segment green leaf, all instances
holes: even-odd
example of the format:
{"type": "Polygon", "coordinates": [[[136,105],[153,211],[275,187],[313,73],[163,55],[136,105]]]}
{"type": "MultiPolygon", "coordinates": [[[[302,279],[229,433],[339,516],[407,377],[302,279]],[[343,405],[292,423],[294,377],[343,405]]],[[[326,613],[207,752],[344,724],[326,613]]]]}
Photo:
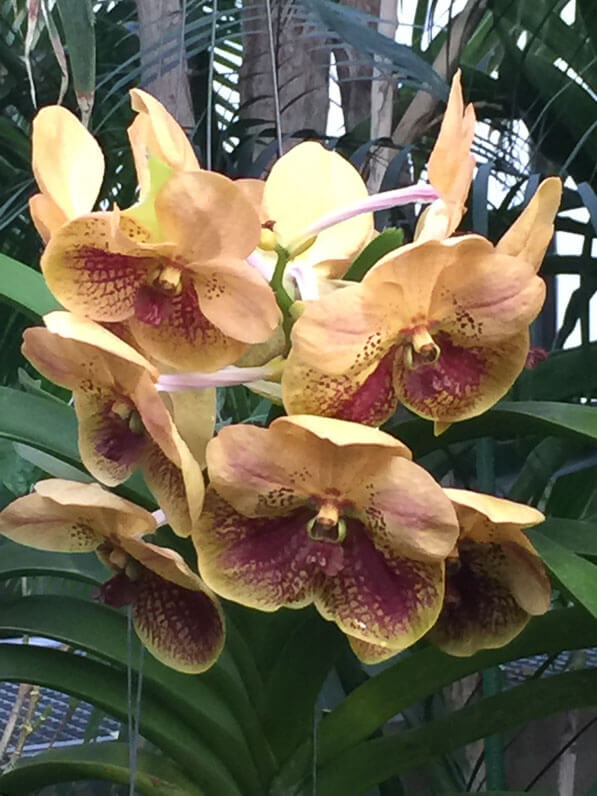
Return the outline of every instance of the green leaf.
{"type": "Polygon", "coordinates": [[[532,434],[572,437],[578,439],[583,438],[593,440],[597,440],[597,413],[592,406],[543,401],[508,402],[503,401],[481,416],[454,424],[439,437],[434,437],[431,423],[420,418],[392,419],[383,428],[393,434],[411,447],[416,456],[420,456],[445,445],[454,442],[488,436],[502,439],[532,434]]]}
{"type": "Polygon", "coordinates": [[[60,305],[50,292],[41,273],[26,265],[0,252],[0,296],[9,303],[17,307],[31,317],[34,321],[39,321],[41,316],[53,310],[61,309],[60,305]]]}
{"type": "MultiPolygon", "coordinates": [[[[318,733],[318,756],[323,766],[341,753],[368,737],[395,715],[453,682],[473,673],[508,661],[541,653],[555,653],[565,650],[594,646],[597,642],[597,623],[581,609],[561,609],[533,619],[524,631],[508,645],[499,649],[482,651],[468,658],[459,658],[448,655],[431,646],[407,654],[354,690],[322,720],[318,733]]],[[[295,781],[311,757],[309,745],[304,745],[289,761],[279,779],[281,787],[280,796],[284,793],[283,787],[295,781]]]]}
{"type": "MultiPolygon", "coordinates": [[[[597,669],[563,673],[544,679],[534,679],[500,694],[482,699],[474,704],[413,729],[364,742],[340,755],[319,770],[317,776],[317,796],[359,796],[377,783],[382,782],[392,776],[451,752],[473,741],[491,734],[505,731],[533,719],[544,717],[562,710],[585,707],[597,704],[597,669]]],[[[292,793],[311,794],[309,783],[304,789],[287,792],[286,796],[292,793]]]]}
{"type": "MultiPolygon", "coordinates": [[[[567,518],[549,517],[536,529],[543,535],[571,551],[584,555],[597,556],[597,520],[591,521],[576,520],[567,518]]],[[[532,540],[534,531],[530,529],[526,531],[532,540]]]]}
{"type": "Polygon", "coordinates": [[[301,741],[312,732],[316,699],[327,676],[345,643],[345,639],[333,623],[325,621],[314,612],[288,639],[277,655],[276,662],[266,683],[264,699],[261,711],[264,730],[269,739],[274,753],[279,761],[285,760],[301,741]]]}
{"type": "Polygon", "coordinates": [[[87,126],[93,105],[95,90],[96,48],[94,25],[94,15],[91,0],[56,0],[65,36],[73,82],[78,104],[81,111],[83,123],[87,126]]]}
{"type": "Polygon", "coordinates": [[[532,535],[532,541],[538,552],[549,569],[569,592],[579,602],[597,619],[597,566],[567,549],[539,531],[535,531],[532,535]]]}
{"type": "MultiPolygon", "coordinates": [[[[87,657],[63,651],[29,645],[4,645],[0,662],[0,680],[31,683],[59,690],[95,704],[122,721],[127,721],[128,705],[126,681],[123,671],[87,657]]],[[[190,778],[212,796],[245,796],[221,761],[197,736],[188,725],[175,715],[167,704],[167,693],[158,698],[147,687],[143,693],[140,727],[141,734],[172,758],[190,778]]],[[[99,636],[103,646],[104,640],[100,629],[99,636]]]]}
{"type": "MultiPolygon", "coordinates": [[[[257,773],[236,716],[214,690],[204,676],[183,675],[170,669],[147,654],[144,666],[144,694],[153,694],[162,699],[174,716],[187,725],[187,733],[194,735],[213,750],[242,784],[244,793],[254,793],[258,796],[257,773]]],[[[122,669],[127,666],[127,621],[123,615],[106,606],[79,598],[50,595],[40,595],[21,598],[0,604],[0,630],[5,634],[16,633],[46,636],[79,648],[122,669]]],[[[134,661],[138,659],[139,643],[135,640],[132,655],[134,661]]],[[[222,659],[214,666],[222,668],[222,659]]],[[[104,707],[91,697],[90,701],[104,707]]]]}
{"type": "Polygon", "coordinates": [[[396,228],[388,228],[372,241],[365,248],[353,262],[344,276],[343,280],[360,282],[373,265],[389,252],[402,246],[404,241],[404,234],[402,229],[396,228]]]}
{"type": "MultiPolygon", "coordinates": [[[[129,758],[129,747],[128,743],[107,742],[84,744],[63,749],[54,749],[46,753],[19,762],[16,768],[0,776],[0,789],[5,796],[21,796],[52,784],[78,780],[99,779],[126,784],[130,783],[129,758]]],[[[135,786],[139,793],[149,796],[203,796],[205,792],[188,779],[165,757],[139,748],[136,753],[137,761],[135,786]]]]}
{"type": "Polygon", "coordinates": [[[93,584],[102,583],[106,578],[106,570],[95,554],[79,554],[55,553],[37,550],[3,539],[1,544],[0,565],[0,581],[25,576],[44,576],[68,578],[93,584]]]}

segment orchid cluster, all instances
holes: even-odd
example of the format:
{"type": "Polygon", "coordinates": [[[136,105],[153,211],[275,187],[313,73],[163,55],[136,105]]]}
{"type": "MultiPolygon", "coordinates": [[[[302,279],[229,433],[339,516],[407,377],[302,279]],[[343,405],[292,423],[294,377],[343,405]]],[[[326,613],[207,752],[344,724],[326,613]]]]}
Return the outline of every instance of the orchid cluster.
{"type": "Polygon", "coordinates": [[[72,392],[82,462],[101,485],[46,479],[0,513],[0,533],[19,543],[50,551],[95,552],[113,573],[98,595],[109,605],[129,605],[139,638],[155,657],[182,672],[202,672],[215,662],[224,645],[225,620],[220,597],[265,612],[311,605],[343,631],[356,655],[367,664],[387,659],[423,637],[454,656],[508,643],[533,616],[549,610],[550,586],[543,564],[522,530],[544,519],[536,509],[473,491],[441,487],[397,438],[379,429],[400,404],[434,423],[435,432],[486,411],[508,392],[529,356],[529,326],[542,307],[546,288],[537,273],[550,239],[561,193],[560,180],[548,177],[497,245],[476,234],[457,235],[473,175],[474,108],[464,105],[458,73],[427,169],[429,183],[372,195],[350,162],[315,142],[299,143],[273,165],[266,180],[234,180],[202,168],[181,128],[157,100],[140,89],[131,91],[135,118],[128,132],[139,185],[138,201],[131,207],[94,210],[104,177],[104,158],[96,141],[71,113],[58,105],[40,110],[33,125],[33,171],[41,192],[30,200],[32,218],[45,243],[40,269],[62,309],[45,316],[43,326],[25,331],[23,353],[42,375],[72,392]],[[357,256],[376,238],[372,211],[412,202],[428,205],[420,216],[413,242],[384,254],[359,282],[342,280],[357,256]],[[216,435],[215,387],[244,383],[286,410],[266,428],[242,423],[221,427],[216,435]],[[139,469],[159,508],[153,514],[104,488],[120,485],[139,469]],[[180,537],[190,537],[197,554],[197,572],[175,551],[150,540],[163,523],[180,537]]]}

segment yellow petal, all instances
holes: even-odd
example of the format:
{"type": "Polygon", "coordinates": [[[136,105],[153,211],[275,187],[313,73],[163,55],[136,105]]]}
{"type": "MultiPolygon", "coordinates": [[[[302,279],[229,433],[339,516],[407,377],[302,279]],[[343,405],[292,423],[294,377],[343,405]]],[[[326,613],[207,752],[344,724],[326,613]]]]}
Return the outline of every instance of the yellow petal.
{"type": "Polygon", "coordinates": [[[64,225],[53,234],[41,258],[41,268],[51,291],[64,306],[76,313],[100,321],[124,321],[133,315],[136,297],[140,287],[147,281],[148,273],[159,263],[158,256],[139,247],[136,242],[149,240],[149,232],[131,218],[121,217],[117,212],[99,212],[80,217],[64,225]]]}
{"type": "Polygon", "coordinates": [[[171,413],[176,427],[180,435],[188,447],[193,457],[201,467],[205,467],[206,461],[206,445],[213,436],[216,418],[216,391],[213,387],[208,389],[178,391],[170,393],[164,393],[163,398],[171,413]]]}
{"type": "Polygon", "coordinates": [[[29,209],[35,227],[45,243],[47,243],[54,232],[67,221],[66,215],[54,200],[49,195],[38,193],[29,199],[29,209]]]}
{"type": "Polygon", "coordinates": [[[143,176],[144,171],[143,160],[149,151],[176,171],[198,171],[200,167],[188,138],[176,121],[160,102],[150,94],[136,87],[130,91],[132,108],[141,115],[142,123],[135,121],[136,125],[132,148],[140,184],[143,185],[143,176]]]}
{"type": "MultiPolygon", "coordinates": [[[[275,224],[273,229],[282,246],[286,246],[311,224],[330,211],[367,197],[368,193],[365,183],[355,168],[339,154],[326,149],[316,142],[305,142],[297,145],[275,163],[266,181],[263,199],[264,215],[275,224]]],[[[365,213],[343,222],[320,233],[313,244],[295,259],[313,264],[332,260],[350,258],[358,252],[369,239],[373,232],[373,213],[365,213]]]]}
{"type": "MultiPolygon", "coordinates": [[[[530,506],[495,496],[463,489],[445,488],[444,491],[450,499],[459,507],[465,507],[485,516],[492,523],[498,523],[515,524],[523,528],[534,526],[544,521],[545,517],[541,512],[530,506]]],[[[483,538],[475,537],[479,541],[493,541],[490,537],[483,538]]]]}
{"type": "Polygon", "coordinates": [[[73,114],[61,106],[48,106],[40,110],[33,121],[32,142],[32,167],[35,178],[42,192],[52,199],[69,220],[89,212],[95,203],[103,180],[104,168],[104,158],[97,142],[73,114]]]}
{"type": "Polygon", "coordinates": [[[105,538],[114,534],[128,536],[152,533],[155,528],[155,521],[150,513],[132,503],[101,489],[97,484],[84,484],[58,479],[51,479],[37,483],[35,492],[16,500],[0,512],[0,532],[15,542],[39,549],[60,552],[88,552],[96,549],[105,538]]]}
{"type": "Polygon", "coordinates": [[[148,446],[143,463],[143,473],[148,486],[165,514],[168,522],[176,534],[184,537],[189,536],[197,524],[202,509],[204,494],[204,483],[201,469],[189,452],[184,443],[173,428],[172,435],[177,449],[178,459],[176,463],[166,457],[157,445],[148,446]]]}
{"type": "Polygon", "coordinates": [[[516,221],[502,237],[497,246],[497,251],[506,254],[522,259],[531,264],[535,271],[539,269],[548,246],[553,235],[554,227],[554,220],[561,201],[562,191],[562,181],[554,176],[543,181],[539,186],[533,197],[516,221]]]}
{"type": "Polygon", "coordinates": [[[165,240],[175,242],[180,257],[188,264],[196,263],[201,264],[214,260],[243,259],[253,251],[259,242],[261,227],[257,213],[249,201],[233,181],[222,175],[205,171],[191,173],[174,173],[157,193],[155,202],[157,214],[165,240]]]}

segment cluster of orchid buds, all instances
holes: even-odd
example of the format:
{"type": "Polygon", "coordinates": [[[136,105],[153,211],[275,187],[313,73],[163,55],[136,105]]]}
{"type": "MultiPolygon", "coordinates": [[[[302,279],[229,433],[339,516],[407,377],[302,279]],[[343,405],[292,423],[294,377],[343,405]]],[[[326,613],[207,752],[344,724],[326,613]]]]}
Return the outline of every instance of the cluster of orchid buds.
{"type": "Polygon", "coordinates": [[[31,216],[45,244],[40,266],[50,290],[65,309],[47,314],[43,326],[25,331],[23,353],[43,376],[72,392],[78,422],[80,459],[101,485],[48,479],[0,512],[0,533],[19,543],[50,551],[96,552],[113,574],[99,594],[108,605],[129,605],[138,637],[155,657],[180,671],[202,672],[215,662],[224,645],[225,621],[219,597],[265,612],[312,605],[345,633],[355,654],[367,664],[386,660],[424,636],[449,654],[462,655],[508,643],[533,616],[549,610],[550,584],[543,565],[522,529],[543,521],[538,510],[490,495],[443,487],[417,463],[404,443],[378,428],[402,405],[434,423],[435,433],[487,410],[506,394],[525,365],[529,351],[529,326],[542,308],[546,288],[537,273],[550,240],[561,194],[560,180],[548,177],[497,245],[476,234],[453,235],[463,217],[475,162],[470,152],[475,128],[474,109],[464,105],[458,73],[423,184],[370,196],[360,174],[346,159],[315,142],[299,143],[273,165],[266,180],[235,179],[202,169],[184,133],[158,100],[140,90],[131,91],[136,116],[128,132],[139,185],[138,201],[130,209],[93,210],[104,178],[104,158],[96,141],[71,113],[58,105],[41,109],[33,124],[33,171],[41,192],[30,199],[31,216]],[[372,211],[408,203],[424,204],[412,242],[385,254],[358,282],[342,280],[354,260],[376,236],[372,211]],[[266,428],[245,423],[225,426],[215,435],[215,387],[244,384],[286,411],[266,428]],[[109,491],[139,469],[159,508],[153,514],[109,491]],[[197,554],[197,573],[178,553],[149,539],[165,523],[179,536],[191,538],[197,554]]]}

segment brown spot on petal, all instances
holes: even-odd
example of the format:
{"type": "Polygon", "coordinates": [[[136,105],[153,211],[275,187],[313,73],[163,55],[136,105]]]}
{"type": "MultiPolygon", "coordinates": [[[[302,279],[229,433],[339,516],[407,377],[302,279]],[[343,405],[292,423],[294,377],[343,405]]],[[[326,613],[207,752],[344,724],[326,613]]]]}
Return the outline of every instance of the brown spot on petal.
{"type": "Polygon", "coordinates": [[[145,569],[141,578],[134,584],[136,588],[132,609],[135,627],[140,639],[152,654],[165,664],[180,671],[198,673],[207,670],[217,659],[224,645],[224,622],[221,610],[215,598],[205,591],[194,591],[183,588],[154,574],[145,569]]]}

